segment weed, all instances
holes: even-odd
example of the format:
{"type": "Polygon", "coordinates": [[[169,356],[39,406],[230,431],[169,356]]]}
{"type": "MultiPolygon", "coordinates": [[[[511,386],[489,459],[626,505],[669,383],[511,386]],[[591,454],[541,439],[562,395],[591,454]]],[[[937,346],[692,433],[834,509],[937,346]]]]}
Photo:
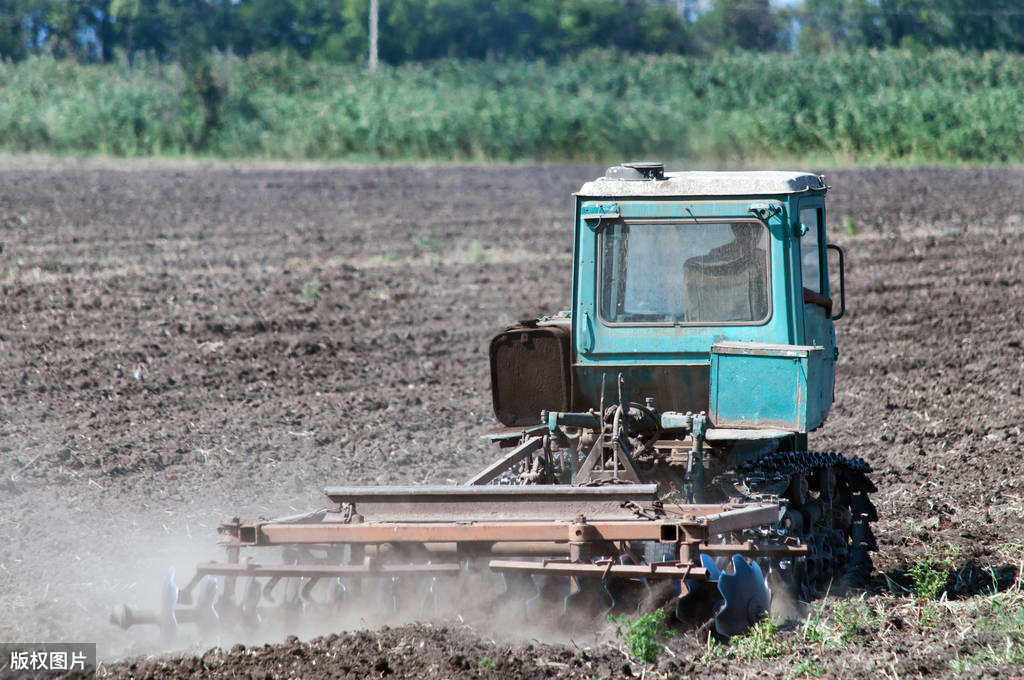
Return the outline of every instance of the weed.
{"type": "Polygon", "coordinates": [[[987,644],[980,650],[971,654],[964,659],[958,655],[951,663],[951,670],[958,675],[975,669],[988,667],[1017,666],[1024,664],[1024,644],[1010,636],[1006,636],[1004,644],[997,645],[987,644]]]}
{"type": "Polygon", "coordinates": [[[769,619],[762,619],[743,635],[732,637],[726,646],[709,637],[704,653],[699,660],[707,666],[720,659],[741,659],[749,661],[758,660],[767,660],[785,655],[789,650],[788,646],[776,637],[778,627],[769,619]]]}
{"type": "Polygon", "coordinates": [[[937,567],[935,563],[925,560],[914,563],[907,572],[913,583],[913,589],[916,595],[923,599],[935,599],[945,587],[949,574],[944,570],[937,567]]]}
{"type": "Polygon", "coordinates": [[[306,303],[311,307],[316,307],[320,301],[321,293],[321,284],[315,281],[311,281],[303,284],[301,292],[302,297],[306,303]]]}
{"type": "Polygon", "coordinates": [[[855,637],[863,634],[873,629],[876,624],[874,614],[866,605],[863,597],[855,599],[847,599],[836,602],[833,608],[833,616],[834,626],[839,635],[840,642],[848,643],[855,637]]]}
{"type": "Polygon", "coordinates": [[[415,238],[416,243],[424,250],[430,252],[435,252],[440,250],[442,245],[440,239],[432,234],[428,233],[424,233],[415,238]]]}
{"type": "Polygon", "coordinates": [[[717,641],[714,637],[708,636],[704,654],[700,657],[700,662],[708,666],[712,665],[715,661],[728,657],[728,652],[725,646],[717,641]]]}
{"type": "Polygon", "coordinates": [[[478,663],[478,667],[482,669],[488,669],[493,667],[494,663],[492,659],[488,656],[484,656],[484,657],[480,659],[478,663]]]}
{"type": "Polygon", "coordinates": [[[472,241],[466,249],[466,255],[469,260],[476,262],[481,262],[487,259],[488,255],[487,249],[478,241],[472,241]]]}
{"type": "Polygon", "coordinates": [[[945,612],[940,603],[933,599],[923,599],[918,602],[917,612],[918,618],[918,623],[923,627],[929,628],[934,627],[940,623],[945,612]]]}
{"type": "Polygon", "coordinates": [[[397,255],[393,252],[389,251],[385,251],[381,256],[384,261],[389,262],[396,262],[398,259],[397,255]]]}
{"type": "Polygon", "coordinates": [[[808,617],[804,622],[802,633],[804,640],[814,643],[824,643],[828,637],[823,626],[822,619],[831,589],[831,582],[821,603],[813,613],[813,615],[808,617]]]}
{"type": "Polygon", "coordinates": [[[844,216],[842,220],[845,231],[851,236],[856,235],[857,231],[857,226],[852,218],[848,216],[844,216]]]}
{"type": "Polygon", "coordinates": [[[734,637],[730,640],[728,648],[728,656],[748,660],[766,660],[778,657],[787,653],[787,646],[775,636],[779,628],[769,619],[763,619],[753,626],[746,634],[734,637]]]}
{"type": "Polygon", "coordinates": [[[941,552],[930,551],[924,555],[909,568],[907,573],[911,580],[914,593],[921,599],[928,600],[935,600],[945,589],[949,579],[950,571],[954,566],[954,561],[959,555],[959,547],[949,546],[941,552]]]}
{"type": "Polygon", "coordinates": [[[668,630],[665,621],[665,613],[662,609],[651,613],[640,616],[635,622],[631,622],[625,615],[609,615],[609,620],[614,626],[616,636],[624,641],[633,659],[645,663],[651,663],[656,660],[664,639],[671,636],[672,632],[668,630]]]}
{"type": "Polygon", "coordinates": [[[825,672],[823,668],[819,666],[809,659],[806,659],[801,662],[793,669],[794,674],[805,677],[819,677],[825,672]]]}

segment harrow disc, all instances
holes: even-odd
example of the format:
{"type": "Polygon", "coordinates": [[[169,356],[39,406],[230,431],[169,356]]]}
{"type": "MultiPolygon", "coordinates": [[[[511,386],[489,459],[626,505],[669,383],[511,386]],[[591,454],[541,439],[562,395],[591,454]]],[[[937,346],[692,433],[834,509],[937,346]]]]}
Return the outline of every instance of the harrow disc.
{"type": "Polygon", "coordinates": [[[733,569],[732,573],[722,572],[718,579],[718,587],[724,599],[724,604],[715,616],[715,629],[721,635],[730,637],[744,633],[769,613],[771,594],[760,566],[755,562],[751,562],[740,555],[734,555],[732,561],[733,569]]]}

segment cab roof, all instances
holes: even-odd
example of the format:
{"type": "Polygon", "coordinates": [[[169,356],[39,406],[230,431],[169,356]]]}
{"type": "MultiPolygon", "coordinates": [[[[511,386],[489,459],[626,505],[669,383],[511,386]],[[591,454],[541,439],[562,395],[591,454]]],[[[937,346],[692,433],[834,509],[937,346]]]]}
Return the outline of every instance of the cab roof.
{"type": "Polygon", "coordinates": [[[685,197],[722,196],[750,196],[796,194],[811,191],[824,191],[828,188],[822,176],[800,171],[734,171],[718,172],[704,171],[682,172],[658,172],[654,164],[646,164],[639,170],[633,168],[641,163],[609,167],[604,176],[584,184],[576,195],[583,197],[637,197],[654,196],[658,197],[677,196],[685,197]]]}

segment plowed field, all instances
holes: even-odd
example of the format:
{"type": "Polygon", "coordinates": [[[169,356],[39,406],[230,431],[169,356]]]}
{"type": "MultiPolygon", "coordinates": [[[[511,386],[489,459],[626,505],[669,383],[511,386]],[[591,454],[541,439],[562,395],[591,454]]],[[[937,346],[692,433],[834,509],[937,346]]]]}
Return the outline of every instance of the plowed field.
{"type": "MultiPolygon", "coordinates": [[[[486,346],[492,334],[513,321],[567,308],[571,269],[571,193],[600,167],[336,167],[7,159],[0,169],[0,641],[94,641],[113,676],[194,677],[623,677],[641,672],[601,630],[555,641],[527,631],[505,635],[452,621],[299,640],[275,632],[272,646],[232,647],[233,640],[183,638],[169,657],[139,659],[163,648],[155,630],[119,631],[105,621],[115,603],[155,605],[167,566],[175,564],[183,584],[197,560],[217,559],[215,526],[233,516],[271,516],[320,507],[325,484],[458,483],[495,455],[479,435],[492,425],[486,346]]],[[[944,616],[930,623],[882,592],[906,581],[904,571],[928,551],[947,550],[962,581],[991,565],[1001,588],[1013,580],[1024,537],[1024,436],[1024,170],[877,170],[828,172],[831,237],[847,249],[848,315],[837,324],[840,350],[835,409],[813,446],[863,457],[874,466],[880,520],[874,587],[859,603],[893,618],[883,635],[854,637],[813,657],[813,667],[828,676],[944,676],[979,643],[944,616]]],[[[773,659],[711,660],[696,639],[680,634],[656,671],[671,674],[800,676],[809,648],[773,659]]]]}

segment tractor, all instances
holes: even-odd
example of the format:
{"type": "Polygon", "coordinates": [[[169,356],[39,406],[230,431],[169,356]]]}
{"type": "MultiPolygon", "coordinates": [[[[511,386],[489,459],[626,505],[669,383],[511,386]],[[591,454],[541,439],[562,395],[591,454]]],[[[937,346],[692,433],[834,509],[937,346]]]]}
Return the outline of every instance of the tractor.
{"type": "Polygon", "coordinates": [[[225,561],[201,564],[182,589],[168,573],[157,610],[142,611],[121,605],[110,617],[116,625],[156,624],[169,636],[181,625],[257,627],[277,609],[331,613],[384,609],[417,617],[456,613],[466,604],[461,583],[486,583],[496,600],[515,601],[525,617],[588,616],[662,608],[682,620],[702,620],[722,638],[742,634],[772,610],[773,600],[808,601],[830,588],[862,585],[872,570],[870,552],[878,549],[869,524],[877,519],[867,461],[809,448],[808,435],[824,424],[833,401],[837,348],[834,324],[846,311],[843,249],[827,242],[825,177],[803,172],[667,172],[659,162],[615,165],[576,192],[573,220],[573,274],[569,310],[518,322],[494,336],[489,349],[493,409],[500,426],[485,435],[498,450],[492,463],[457,486],[327,486],[325,510],[274,520],[231,520],[219,526],[225,561]]]}

